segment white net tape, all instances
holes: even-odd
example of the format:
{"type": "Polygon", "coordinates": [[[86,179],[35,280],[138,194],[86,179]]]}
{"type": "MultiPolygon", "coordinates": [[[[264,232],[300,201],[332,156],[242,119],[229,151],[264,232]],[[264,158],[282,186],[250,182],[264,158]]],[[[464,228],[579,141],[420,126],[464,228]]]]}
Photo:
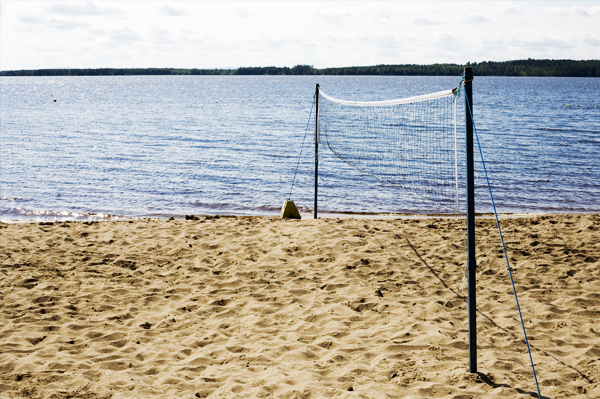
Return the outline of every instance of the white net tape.
{"type": "Polygon", "coordinates": [[[340,104],[346,105],[363,106],[367,107],[370,106],[384,106],[404,104],[409,104],[423,101],[427,101],[452,96],[455,94],[456,89],[449,89],[451,90],[446,90],[428,94],[399,99],[379,101],[353,101],[336,99],[320,91],[318,95],[322,96],[330,101],[340,104]]]}

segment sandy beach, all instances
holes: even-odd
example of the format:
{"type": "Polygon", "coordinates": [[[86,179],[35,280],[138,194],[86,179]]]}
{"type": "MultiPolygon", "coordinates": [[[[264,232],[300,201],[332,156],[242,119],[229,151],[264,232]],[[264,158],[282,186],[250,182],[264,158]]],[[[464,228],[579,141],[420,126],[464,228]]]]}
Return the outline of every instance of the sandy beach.
{"type": "MultiPolygon", "coordinates": [[[[478,307],[478,374],[468,374],[468,359],[464,220],[448,218],[354,219],[283,220],[278,218],[197,216],[196,220],[165,220],[149,219],[111,222],[0,223],[0,389],[2,398],[211,398],[258,397],[289,398],[537,398],[536,388],[499,237],[493,218],[477,219],[478,307]]],[[[503,218],[501,222],[542,395],[549,398],[600,398],[600,215],[527,215],[503,218]]]]}

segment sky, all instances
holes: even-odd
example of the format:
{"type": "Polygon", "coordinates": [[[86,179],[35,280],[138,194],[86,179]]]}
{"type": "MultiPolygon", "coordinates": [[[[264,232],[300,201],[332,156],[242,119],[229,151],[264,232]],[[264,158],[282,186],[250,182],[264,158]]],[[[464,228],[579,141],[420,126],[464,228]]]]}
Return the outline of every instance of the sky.
{"type": "Polygon", "coordinates": [[[367,1],[27,1],[0,1],[0,70],[59,68],[235,68],[245,66],[290,66],[308,64],[317,68],[387,64],[412,64],[457,63],[527,59],[600,59],[600,1],[367,1]]]}

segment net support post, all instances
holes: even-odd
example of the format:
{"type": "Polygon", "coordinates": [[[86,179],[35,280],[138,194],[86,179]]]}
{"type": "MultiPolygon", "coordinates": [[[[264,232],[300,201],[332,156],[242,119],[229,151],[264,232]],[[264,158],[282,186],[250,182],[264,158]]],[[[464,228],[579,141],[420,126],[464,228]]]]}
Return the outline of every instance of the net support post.
{"type": "Polygon", "coordinates": [[[318,195],[318,147],[320,139],[319,130],[319,84],[316,84],[315,101],[315,110],[316,108],[315,117],[315,139],[314,137],[315,145],[315,166],[314,189],[314,219],[317,219],[318,195]]]}
{"type": "Polygon", "coordinates": [[[469,373],[477,373],[477,351],[476,328],[476,263],[475,240],[475,212],[474,189],[474,156],[473,127],[472,114],[473,110],[472,89],[473,71],[471,67],[464,67],[464,85],[466,100],[466,108],[465,112],[466,122],[466,188],[467,238],[467,258],[468,280],[468,329],[469,351],[469,373]]]}

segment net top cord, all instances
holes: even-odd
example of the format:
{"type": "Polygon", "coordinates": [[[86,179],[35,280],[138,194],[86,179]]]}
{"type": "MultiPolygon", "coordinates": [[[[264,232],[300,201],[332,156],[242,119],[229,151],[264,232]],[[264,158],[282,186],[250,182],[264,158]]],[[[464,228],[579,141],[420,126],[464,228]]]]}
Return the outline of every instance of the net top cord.
{"type": "Polygon", "coordinates": [[[396,99],[379,101],[361,101],[343,100],[337,99],[326,94],[321,89],[318,94],[328,100],[339,104],[365,107],[374,106],[385,106],[416,103],[417,102],[428,101],[442,98],[456,95],[457,91],[457,87],[453,89],[440,91],[423,95],[409,97],[400,99],[396,99]]]}

